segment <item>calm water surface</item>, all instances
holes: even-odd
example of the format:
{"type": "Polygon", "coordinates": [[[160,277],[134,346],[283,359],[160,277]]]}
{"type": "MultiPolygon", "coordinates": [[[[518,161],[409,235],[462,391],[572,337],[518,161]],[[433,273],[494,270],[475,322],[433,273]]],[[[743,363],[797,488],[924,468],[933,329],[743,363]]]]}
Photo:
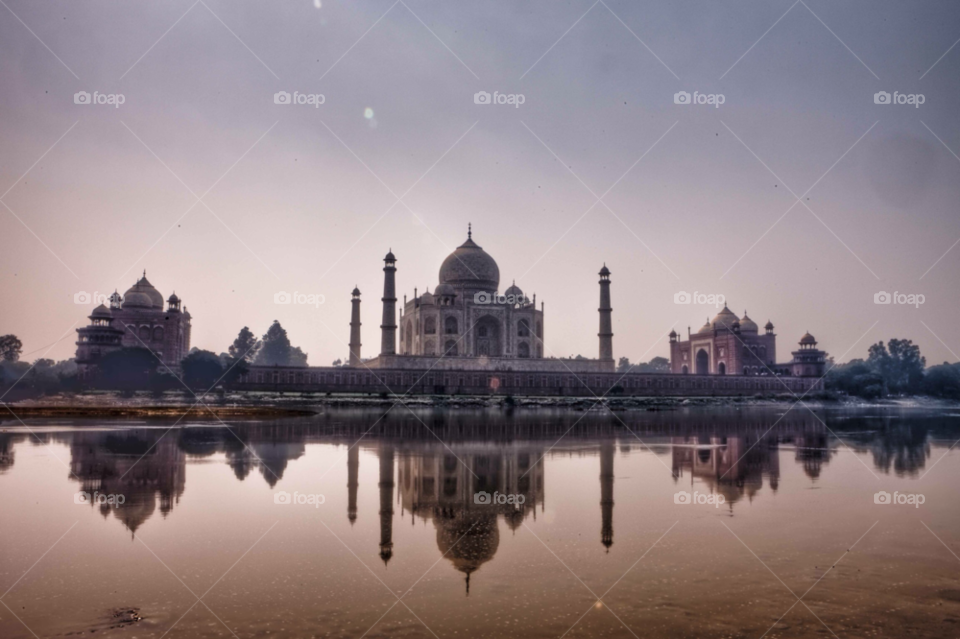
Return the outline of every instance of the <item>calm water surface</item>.
{"type": "Polygon", "coordinates": [[[702,410],[609,413],[412,411],[397,406],[388,412],[329,410],[315,417],[244,423],[145,421],[25,420],[0,422],[0,637],[106,636],[111,637],[777,637],[960,636],[960,454],[949,449],[960,436],[960,415],[914,411],[702,410]],[[910,503],[875,503],[883,492],[910,503]]]}

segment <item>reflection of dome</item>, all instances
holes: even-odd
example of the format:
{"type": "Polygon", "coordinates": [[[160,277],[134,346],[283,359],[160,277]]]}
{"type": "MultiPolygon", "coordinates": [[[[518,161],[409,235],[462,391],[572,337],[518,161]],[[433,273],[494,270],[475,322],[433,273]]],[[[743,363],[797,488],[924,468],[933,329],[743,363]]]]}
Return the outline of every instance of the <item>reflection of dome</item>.
{"type": "Polygon", "coordinates": [[[725,306],[715,317],[712,322],[713,328],[716,330],[732,330],[733,324],[739,321],[736,315],[725,306]]]}
{"type": "Polygon", "coordinates": [[[469,592],[469,575],[494,557],[499,544],[499,532],[496,512],[482,512],[458,510],[455,514],[437,516],[434,521],[437,528],[437,544],[439,549],[458,571],[465,573],[467,577],[467,592],[469,592]]]}
{"type": "Polygon", "coordinates": [[[146,279],[145,275],[133,285],[123,296],[123,307],[136,307],[149,308],[151,307],[163,310],[163,298],[157,289],[146,279]]]}
{"type": "Polygon", "coordinates": [[[817,343],[815,338],[808,332],[801,337],[800,344],[805,345],[814,345],[817,343]]]}
{"type": "Polygon", "coordinates": [[[757,333],[759,328],[757,324],[751,319],[749,317],[746,311],[743,317],[740,321],[741,332],[748,332],[757,333]]]}
{"type": "Polygon", "coordinates": [[[468,233],[468,239],[444,260],[439,271],[439,280],[441,284],[448,283],[457,286],[483,290],[496,291],[499,286],[499,269],[495,260],[473,241],[468,233]]]}

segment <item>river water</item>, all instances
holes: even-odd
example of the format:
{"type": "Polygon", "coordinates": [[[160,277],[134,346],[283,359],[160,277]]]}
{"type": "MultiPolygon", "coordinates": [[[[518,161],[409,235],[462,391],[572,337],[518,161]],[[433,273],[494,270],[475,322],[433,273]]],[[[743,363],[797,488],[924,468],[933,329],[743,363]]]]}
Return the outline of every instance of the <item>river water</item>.
{"type": "Polygon", "coordinates": [[[399,405],[387,411],[327,410],[314,417],[261,421],[4,419],[0,428],[0,637],[600,637],[955,637],[960,635],[960,453],[950,448],[960,437],[960,415],[917,410],[693,409],[659,412],[413,411],[399,405]]]}

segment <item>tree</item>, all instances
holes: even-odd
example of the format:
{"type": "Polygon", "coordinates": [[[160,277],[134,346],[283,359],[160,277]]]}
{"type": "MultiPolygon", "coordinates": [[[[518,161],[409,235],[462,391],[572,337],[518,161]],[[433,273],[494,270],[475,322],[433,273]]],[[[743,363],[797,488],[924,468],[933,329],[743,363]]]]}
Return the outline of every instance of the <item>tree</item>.
{"type": "Polygon", "coordinates": [[[13,334],[0,336],[0,360],[4,361],[13,362],[17,362],[22,351],[22,342],[13,334]]]}
{"type": "Polygon", "coordinates": [[[626,373],[630,370],[632,366],[629,359],[626,357],[620,357],[618,361],[617,369],[616,369],[618,373],[626,373]]]}
{"type": "Polygon", "coordinates": [[[332,366],[337,367],[339,367],[343,365],[343,364],[342,360],[338,358],[332,362],[332,366]]]}
{"type": "Polygon", "coordinates": [[[292,347],[289,360],[289,365],[306,367],[308,355],[302,351],[299,347],[292,347]]]}
{"type": "Polygon", "coordinates": [[[98,363],[100,385],[105,388],[127,391],[141,390],[149,388],[151,381],[156,374],[157,368],[159,362],[152,352],[144,348],[135,347],[133,348],[123,348],[105,354],[98,363]]]}
{"type": "Polygon", "coordinates": [[[949,364],[945,362],[943,365],[930,367],[926,372],[924,377],[923,388],[924,393],[935,397],[939,397],[956,400],[960,398],[960,364],[949,364]]]}
{"type": "Polygon", "coordinates": [[[667,358],[661,357],[653,357],[648,363],[641,365],[641,372],[660,373],[669,373],[671,369],[670,362],[667,358]]]}
{"type": "Polygon", "coordinates": [[[276,319],[262,339],[262,346],[256,357],[255,364],[271,366],[272,365],[279,365],[284,366],[288,364],[290,356],[291,345],[286,331],[276,319]]]}
{"type": "Polygon", "coordinates": [[[923,379],[926,359],[921,356],[919,347],[910,340],[891,339],[886,347],[882,341],[869,347],[869,354],[867,362],[882,376],[886,391],[898,394],[903,393],[920,392],[923,379]]]}
{"type": "Polygon", "coordinates": [[[230,356],[235,359],[242,358],[248,362],[252,362],[256,357],[257,353],[261,347],[262,343],[258,341],[248,327],[244,326],[240,331],[238,336],[228,350],[230,356]]]}
{"type": "Polygon", "coordinates": [[[191,353],[181,361],[181,368],[184,383],[190,388],[204,390],[208,390],[219,381],[223,374],[224,370],[217,355],[209,351],[199,350],[191,353]]]}

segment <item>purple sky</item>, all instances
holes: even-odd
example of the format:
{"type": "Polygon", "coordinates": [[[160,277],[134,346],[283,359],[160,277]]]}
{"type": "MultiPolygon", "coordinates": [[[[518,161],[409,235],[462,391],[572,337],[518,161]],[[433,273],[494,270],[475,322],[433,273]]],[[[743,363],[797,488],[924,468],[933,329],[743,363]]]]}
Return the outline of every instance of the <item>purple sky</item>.
{"type": "Polygon", "coordinates": [[[734,311],[777,326],[780,361],[808,329],[838,360],[864,356],[869,343],[903,336],[919,343],[930,364],[958,360],[960,327],[956,320],[960,240],[960,45],[960,9],[955,3],[790,1],[634,3],[623,0],[459,3],[415,0],[243,2],[177,0],[149,3],[6,0],[0,11],[0,289],[3,293],[0,334],[15,333],[24,341],[25,360],[46,356],[66,359],[91,307],[74,304],[75,293],[125,291],[143,270],[166,297],[174,288],[193,314],[193,345],[220,353],[245,324],[259,335],[277,318],[316,366],[347,354],[350,290],[357,284],[363,293],[364,356],[377,354],[383,254],[396,253],[399,296],[435,287],[440,263],[474,225],[474,239],[499,262],[502,290],[512,281],[546,303],[546,355],[597,355],[597,271],[605,261],[613,273],[614,352],[635,360],[668,354],[666,333],[700,327],[717,308],[673,303],[676,292],[723,293],[734,311]],[[320,307],[274,305],[278,290],[323,295],[320,307]],[[321,106],[273,104],[277,91],[324,95],[321,106]],[[879,291],[924,295],[922,306],[874,304],[879,291]],[[724,95],[722,106],[673,103],[679,91],[724,95]],[[124,95],[120,106],[73,103],[79,91],[124,95]],[[473,103],[477,91],[525,96],[521,106],[473,103]],[[923,104],[874,104],[878,92],[923,95],[923,104]]]}

